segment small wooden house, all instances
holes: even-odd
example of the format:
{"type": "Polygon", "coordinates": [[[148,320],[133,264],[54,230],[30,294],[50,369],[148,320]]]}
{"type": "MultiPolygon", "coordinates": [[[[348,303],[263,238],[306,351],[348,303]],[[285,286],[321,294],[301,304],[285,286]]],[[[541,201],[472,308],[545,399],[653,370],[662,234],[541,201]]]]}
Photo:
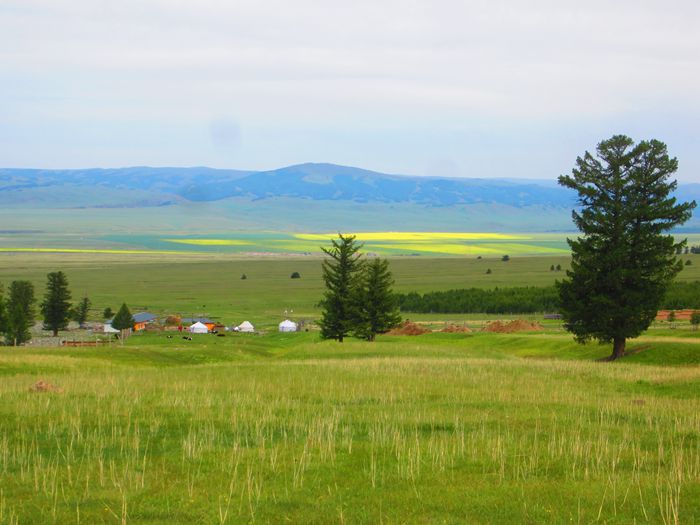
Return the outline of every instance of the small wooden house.
{"type": "Polygon", "coordinates": [[[148,325],[153,324],[157,320],[157,316],[147,312],[141,312],[133,315],[134,321],[134,331],[141,331],[146,329],[148,325]]]}

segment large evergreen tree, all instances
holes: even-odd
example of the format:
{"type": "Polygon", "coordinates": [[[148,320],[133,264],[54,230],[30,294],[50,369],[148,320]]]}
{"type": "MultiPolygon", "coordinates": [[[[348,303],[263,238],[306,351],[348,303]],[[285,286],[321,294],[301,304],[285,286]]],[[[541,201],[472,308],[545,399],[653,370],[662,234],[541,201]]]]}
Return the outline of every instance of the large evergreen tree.
{"type": "Polygon", "coordinates": [[[13,281],[10,286],[6,309],[6,324],[5,337],[8,344],[20,345],[31,339],[30,328],[34,325],[35,312],[34,307],[35,301],[34,292],[34,288],[31,282],[27,281],[13,281]]]}
{"type": "Polygon", "coordinates": [[[377,334],[385,333],[400,323],[401,317],[398,308],[398,300],[391,290],[394,283],[387,259],[374,258],[370,263],[364,265],[362,276],[357,296],[357,320],[354,332],[357,336],[373,342],[377,334]]]}
{"type": "Polygon", "coordinates": [[[688,220],[696,203],[678,203],[672,195],[677,183],[668,177],[677,171],[677,159],[668,157],[666,145],[657,140],[645,141],[636,144],[627,136],[614,136],[598,144],[596,157],[588,152],[577,160],[571,175],[558,177],[560,184],[577,192],[579,206],[571,215],[582,236],[568,240],[572,250],[572,264],[565,280],[558,284],[565,327],[582,343],[592,339],[605,343],[613,343],[611,361],[624,355],[626,340],[640,335],[654,319],[669,284],[682,268],[682,263],[674,256],[685,241],[676,243],[673,237],[664,233],[688,220]]]}
{"type": "Polygon", "coordinates": [[[45,293],[44,300],[41,304],[41,312],[43,316],[44,329],[52,331],[54,337],[58,336],[59,330],[65,330],[69,324],[71,305],[70,301],[71,296],[68,286],[68,281],[66,275],[61,271],[56,272],[52,272],[47,275],[47,288],[45,293]]]}
{"type": "Polygon", "coordinates": [[[357,275],[363,265],[358,252],[362,245],[355,241],[355,236],[344,236],[340,233],[337,240],[333,239],[331,249],[321,248],[328,257],[323,262],[323,277],[326,287],[326,291],[320,304],[322,308],[322,316],[319,323],[321,328],[321,336],[326,339],[335,339],[342,342],[344,338],[352,332],[357,318],[356,302],[357,275]]]}

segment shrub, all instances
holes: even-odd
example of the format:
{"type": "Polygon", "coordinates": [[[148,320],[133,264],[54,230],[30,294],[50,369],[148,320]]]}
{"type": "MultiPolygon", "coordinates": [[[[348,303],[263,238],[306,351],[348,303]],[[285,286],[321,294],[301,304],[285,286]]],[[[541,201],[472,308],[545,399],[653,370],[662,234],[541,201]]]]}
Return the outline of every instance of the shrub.
{"type": "Polygon", "coordinates": [[[301,277],[300,273],[295,271],[295,272],[292,273],[291,276],[292,279],[297,279],[301,278],[301,277]]]}

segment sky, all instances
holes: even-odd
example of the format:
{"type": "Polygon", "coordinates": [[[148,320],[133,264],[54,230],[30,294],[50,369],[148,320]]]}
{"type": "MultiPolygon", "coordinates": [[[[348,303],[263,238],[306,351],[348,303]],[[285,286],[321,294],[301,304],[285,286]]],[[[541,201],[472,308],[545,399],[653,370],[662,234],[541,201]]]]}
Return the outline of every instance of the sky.
{"type": "Polygon", "coordinates": [[[658,138],[680,162],[679,181],[700,181],[700,1],[604,1],[310,0],[119,0],[0,0],[0,167],[74,168],[135,166],[205,166],[245,169],[270,169],[303,162],[331,162],[391,173],[459,177],[553,178],[572,169],[576,157],[611,135],[624,133],[636,140],[658,138]]]}

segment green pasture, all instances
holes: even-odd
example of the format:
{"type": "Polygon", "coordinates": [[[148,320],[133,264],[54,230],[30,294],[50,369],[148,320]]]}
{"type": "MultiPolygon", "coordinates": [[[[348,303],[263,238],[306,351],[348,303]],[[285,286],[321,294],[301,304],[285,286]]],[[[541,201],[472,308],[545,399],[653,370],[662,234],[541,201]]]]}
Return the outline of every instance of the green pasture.
{"type": "Polygon", "coordinates": [[[610,350],[596,345],[581,347],[549,330],[530,334],[431,334],[415,337],[380,337],[377,342],[321,342],[315,333],[254,335],[194,336],[192,342],[157,334],[131,336],[124,346],[93,348],[0,348],[0,524],[105,523],[173,524],[206,523],[693,523],[700,520],[700,376],[698,339],[691,333],[685,342],[644,340],[631,343],[632,355],[615,364],[595,362],[610,350]],[[61,388],[61,392],[30,392],[28,388],[41,378],[61,388]]]}
{"type": "MultiPolygon", "coordinates": [[[[0,282],[7,287],[12,280],[29,279],[35,284],[38,298],[43,294],[47,272],[63,270],[67,275],[75,299],[87,294],[93,302],[92,319],[99,320],[103,309],[108,306],[115,310],[125,301],[133,311],[148,310],[157,314],[206,315],[229,324],[247,319],[257,325],[268,326],[276,325],[285,315],[297,319],[312,319],[318,316],[317,304],[322,295],[321,259],[316,257],[239,258],[221,254],[130,255],[108,254],[0,253],[0,282]],[[301,279],[289,278],[294,271],[301,273],[301,279]]],[[[536,256],[532,257],[514,257],[508,262],[501,261],[499,257],[438,257],[395,257],[391,259],[391,268],[396,282],[395,289],[401,292],[423,292],[473,287],[488,288],[511,286],[546,286],[563,277],[564,272],[550,271],[550,266],[560,264],[564,270],[568,267],[568,257],[536,256]]],[[[682,271],[678,279],[691,281],[700,279],[700,255],[682,256],[694,262],[682,271]]],[[[429,321],[474,319],[475,316],[416,314],[411,319],[429,321]]]]}
{"type": "MultiPolygon", "coordinates": [[[[90,348],[0,347],[0,524],[347,523],[692,523],[700,520],[700,335],[684,323],[660,323],[628,345],[628,356],[613,364],[598,361],[610,353],[609,346],[576,344],[557,321],[546,322],[542,331],[512,334],[480,333],[483,322],[496,316],[425,314],[411,317],[438,329],[452,321],[468,325],[474,333],[431,333],[417,337],[380,336],[376,343],[321,341],[316,331],[280,335],[274,329],[283,316],[312,320],[319,315],[315,305],[322,294],[321,259],[311,256],[250,258],[221,254],[98,254],[78,253],[0,253],[0,283],[29,278],[42,296],[47,272],[65,270],[75,299],[86,293],[94,302],[92,318],[99,319],[102,308],[127,302],[134,312],[144,308],[159,314],[208,315],[229,324],[249,319],[265,334],[194,335],[190,342],[177,333],[136,334],[125,342],[90,348]],[[30,392],[39,379],[58,386],[61,392],[30,392]],[[289,278],[297,270],[302,279],[289,278]]],[[[548,285],[563,274],[549,269],[552,264],[567,267],[568,256],[514,257],[507,263],[496,257],[395,257],[390,260],[398,291],[425,291],[477,286],[548,285]]],[[[700,258],[686,256],[694,262],[680,274],[680,280],[700,280],[700,258]]],[[[73,338],[91,338],[76,330],[73,338]]]]}

